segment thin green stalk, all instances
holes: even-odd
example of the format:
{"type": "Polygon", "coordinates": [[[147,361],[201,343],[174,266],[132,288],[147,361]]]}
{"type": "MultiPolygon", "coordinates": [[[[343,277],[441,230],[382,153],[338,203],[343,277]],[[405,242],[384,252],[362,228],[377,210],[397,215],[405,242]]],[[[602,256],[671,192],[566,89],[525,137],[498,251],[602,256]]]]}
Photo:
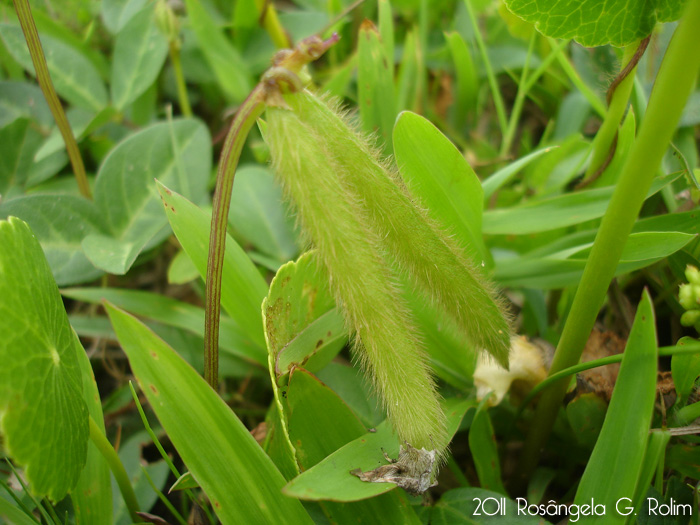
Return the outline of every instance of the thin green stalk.
{"type": "Polygon", "coordinates": [[[205,380],[216,390],[218,386],[218,355],[219,321],[221,306],[221,285],[226,236],[226,229],[236,168],[245,140],[252,127],[265,108],[263,87],[260,83],[245,100],[235,116],[225,141],[218,169],[213,205],[206,280],[204,374],[205,380]]]}
{"type": "Polygon", "coordinates": [[[636,64],[641,56],[638,52],[642,47],[646,48],[647,39],[641,43],[626,46],[623,56],[620,76],[624,75],[617,85],[611,86],[612,92],[608,109],[604,120],[593,141],[593,156],[584,177],[584,182],[589,180],[602,173],[614,152],[614,144],[621,121],[627,107],[634,83],[634,79],[636,71],[636,64]]]}
{"type": "Polygon", "coordinates": [[[226,137],[218,169],[213,205],[207,268],[205,303],[205,337],[204,364],[205,380],[216,390],[218,386],[218,369],[219,355],[218,346],[221,303],[221,287],[227,225],[234,179],[236,169],[244,143],[250,130],[266,107],[267,98],[273,96],[280,84],[285,84],[290,88],[294,88],[293,83],[301,81],[296,76],[304,65],[321,56],[338,38],[337,34],[322,42],[318,37],[310,37],[301,42],[294,51],[277,56],[273,66],[248,96],[236,114],[226,137]]]}
{"type": "MultiPolygon", "coordinates": [[[[536,385],[528,394],[518,409],[518,417],[531,401],[543,390],[548,388],[560,380],[590,369],[621,362],[623,357],[623,353],[614,355],[578,364],[559,371],[549,376],[544,380],[536,385]]],[[[700,342],[694,344],[682,346],[684,347],[674,346],[663,347],[659,348],[659,356],[670,356],[684,354],[695,354],[700,353],[700,342]]]]}
{"type": "Polygon", "coordinates": [[[500,157],[505,157],[510,150],[515,134],[524,102],[527,94],[525,87],[528,77],[530,62],[533,53],[535,41],[537,37],[537,33],[533,31],[529,44],[527,53],[518,85],[518,89],[513,106],[507,128],[503,136],[500,152],[500,157]]]}
{"type": "Polygon", "coordinates": [[[116,481],[133,522],[140,522],[144,521],[138,515],[139,509],[139,505],[128,475],[125,470],[123,465],[116,452],[106,437],[102,432],[92,417],[89,417],[90,438],[93,443],[98,449],[108,464],[116,481]]]}
{"type": "MultiPolygon", "coordinates": [[[[631,149],[605,215],[602,220],[569,314],[550,369],[550,375],[576,364],[592,329],[627,240],[655,174],[674,132],[687,99],[694,85],[700,66],[700,53],[695,52],[700,46],[700,33],[696,29],[700,24],[700,0],[689,0],[684,15],[670,43],[658,74],[638,136],[631,149]]],[[[549,435],[567,388],[567,380],[562,380],[544,393],[539,404],[523,450],[520,472],[521,480],[527,479],[537,464],[540,453],[549,435]]]]}
{"type": "Polygon", "coordinates": [[[156,494],[161,502],[166,506],[171,513],[181,525],[188,525],[188,523],[156,485],[152,479],[145,466],[142,466],[142,472],[147,480],[152,489],[156,494]]]}
{"type": "Polygon", "coordinates": [[[532,47],[532,40],[528,54],[528,62],[525,63],[523,75],[519,83],[518,89],[511,114],[508,127],[501,148],[500,156],[504,157],[511,148],[524,103],[531,90],[539,79],[546,71],[568,43],[568,41],[560,41],[535,70],[529,75],[525,74],[528,65],[532,47]]]}
{"type": "Polygon", "coordinates": [[[179,105],[183,115],[189,118],[193,115],[189,100],[185,81],[180,58],[180,46],[178,42],[171,40],[169,44],[169,55],[173,68],[176,81],[179,105]]]}
{"type": "MultiPolygon", "coordinates": [[[[607,112],[605,105],[602,101],[593,91],[581,78],[562,51],[557,52],[557,60],[564,71],[574,85],[584,96],[597,114],[604,118],[607,112]]],[[[554,49],[556,47],[557,41],[552,38],[547,38],[554,49]]]]}
{"type": "Polygon", "coordinates": [[[494,73],[487,52],[485,44],[481,35],[480,29],[472,8],[470,0],[463,0],[470,18],[475,38],[487,76],[493,99],[502,136],[505,136],[508,125],[504,102],[494,73]]]}
{"type": "Polygon", "coordinates": [[[28,0],[13,0],[14,5],[25,37],[36,74],[37,80],[63,138],[78,186],[80,192],[85,198],[91,199],[91,193],[82,158],[76,141],[62,106],[56,93],[52,82],[36,27],[28,0]]]}
{"type": "Polygon", "coordinates": [[[287,49],[293,47],[293,43],[290,37],[285,30],[280,21],[273,3],[267,0],[256,0],[256,6],[260,15],[260,22],[272,40],[275,46],[279,49],[287,49]]]}

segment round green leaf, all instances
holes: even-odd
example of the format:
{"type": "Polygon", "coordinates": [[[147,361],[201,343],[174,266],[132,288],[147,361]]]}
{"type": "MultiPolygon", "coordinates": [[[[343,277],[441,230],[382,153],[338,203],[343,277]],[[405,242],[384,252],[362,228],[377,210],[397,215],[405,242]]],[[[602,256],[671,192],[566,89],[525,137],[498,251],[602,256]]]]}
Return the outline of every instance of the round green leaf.
{"type": "Polygon", "coordinates": [[[582,0],[574,2],[567,0],[505,0],[508,8],[515,14],[534,25],[544,35],[551,37],[575,40],[584,46],[591,47],[609,44],[621,47],[635,42],[649,35],[657,22],[666,22],[675,20],[680,17],[685,0],[652,0],[643,2],[624,0],[611,0],[604,2],[597,0],[582,0]]]}
{"type": "Polygon", "coordinates": [[[8,221],[0,221],[0,311],[0,363],[0,430],[5,439],[5,447],[10,456],[23,466],[34,493],[56,500],[62,499],[76,484],[86,459],[88,435],[88,414],[82,393],[82,382],[76,353],[84,351],[68,322],[59,292],[40,246],[27,224],[12,216],[8,221]]]}

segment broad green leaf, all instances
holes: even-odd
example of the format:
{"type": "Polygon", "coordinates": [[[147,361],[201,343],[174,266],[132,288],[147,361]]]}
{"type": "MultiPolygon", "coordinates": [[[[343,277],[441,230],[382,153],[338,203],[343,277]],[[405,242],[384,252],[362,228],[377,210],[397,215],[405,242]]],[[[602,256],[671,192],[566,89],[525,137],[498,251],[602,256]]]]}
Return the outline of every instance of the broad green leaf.
{"type": "MultiPolygon", "coordinates": [[[[63,295],[80,301],[99,304],[103,299],[131,313],[161,322],[165,324],[180,328],[197,335],[204,337],[204,309],[169,297],[145,291],[130,290],[113,288],[74,288],[61,290],[63,295]]],[[[267,368],[267,355],[263,348],[257,346],[248,339],[243,331],[233,320],[226,316],[222,316],[220,323],[220,338],[219,342],[221,349],[243,359],[254,362],[267,368]]]]}
{"type": "MultiPolygon", "coordinates": [[[[560,288],[578,283],[587,260],[576,252],[582,248],[578,247],[547,255],[541,258],[529,257],[498,260],[493,277],[504,286],[518,286],[547,289],[560,288]],[[577,258],[566,258],[573,254],[577,258]]],[[[630,235],[616,270],[617,276],[652,264],[678,251],[694,239],[697,235],[677,232],[638,232],[630,235]]]]}
{"type": "Polygon", "coordinates": [[[334,309],[335,303],[329,291],[327,274],[318,267],[313,252],[306,252],[295,262],[290,262],[282,266],[271,283],[269,293],[263,302],[262,307],[268,350],[272,358],[278,380],[287,374],[293,366],[305,366],[314,363],[313,370],[320,369],[332,359],[342,348],[347,340],[347,333],[342,316],[334,309]],[[313,363],[307,363],[308,359],[313,359],[313,363]]]}
{"type": "MultiPolygon", "coordinates": [[[[86,462],[76,486],[71,492],[71,497],[76,515],[76,523],[83,525],[102,525],[111,521],[112,515],[112,499],[110,473],[108,465],[104,457],[93,443],[89,441],[86,462]]],[[[105,432],[101,400],[91,365],[86,352],[81,351],[77,353],[83,387],[83,395],[89,414],[103,433],[105,432]]]]}
{"type": "Polygon", "coordinates": [[[211,167],[211,140],[207,130],[199,120],[185,119],[167,123],[159,123],[131,135],[115,147],[105,159],[99,171],[94,190],[95,203],[104,214],[108,235],[88,235],[83,242],[83,250],[94,265],[110,273],[125,274],[141,251],[160,242],[169,235],[167,218],[163,211],[163,205],[153,184],[154,178],[177,189],[197,203],[206,199],[207,181],[211,167]]]}
{"type": "Polygon", "coordinates": [[[574,39],[583,46],[592,47],[608,44],[620,47],[630,44],[649,35],[657,22],[667,22],[679,19],[685,0],[653,0],[646,2],[630,2],[626,0],[611,0],[603,4],[596,0],[583,0],[573,3],[566,0],[506,0],[507,7],[515,14],[534,25],[543,34],[550,37],[566,39],[574,39]]]}
{"type": "Polygon", "coordinates": [[[148,0],[103,0],[101,3],[101,10],[102,20],[106,28],[113,34],[119,33],[124,26],[138,13],[139,13],[146,4],[148,0]]]}
{"type": "Polygon", "coordinates": [[[48,106],[39,87],[34,84],[24,82],[2,81],[0,84],[0,128],[4,127],[15,120],[21,118],[28,118],[36,122],[42,126],[51,126],[54,122],[48,106]]]}
{"type": "Polygon", "coordinates": [[[396,160],[402,177],[409,189],[417,198],[420,203],[427,207],[430,215],[440,223],[445,230],[456,235],[462,245],[479,261],[490,263],[490,256],[484,245],[482,235],[483,193],[480,181],[461,153],[438,129],[425,118],[410,112],[402,112],[397,119],[393,135],[396,160]]]}
{"type": "Polygon", "coordinates": [[[498,447],[486,404],[483,401],[477,409],[469,429],[469,446],[481,486],[485,489],[494,491],[503,494],[507,494],[501,478],[501,471],[498,453],[498,447]]]}
{"type": "Polygon", "coordinates": [[[161,70],[168,52],[168,43],[167,38],[158,27],[153,16],[153,9],[147,7],[134,16],[130,20],[117,34],[115,41],[112,61],[111,82],[111,96],[113,105],[119,110],[123,109],[143,93],[155,81],[161,70]]]}
{"type": "MultiPolygon", "coordinates": [[[[107,107],[96,114],[92,111],[77,107],[72,107],[65,112],[70,126],[77,141],[79,142],[95,129],[105,124],[114,118],[116,111],[111,107],[107,107]]],[[[52,154],[65,149],[65,144],[58,127],[54,126],[50,134],[36,153],[35,157],[35,161],[40,161],[52,154]]]]}
{"type": "MultiPolygon", "coordinates": [[[[633,326],[629,336],[608,411],[600,434],[577,490],[574,503],[581,505],[595,498],[596,502],[612,509],[617,501],[624,497],[632,498],[640,476],[647,444],[656,393],[657,362],[658,354],[654,311],[649,293],[645,290],[639,303],[633,326]]],[[[590,517],[586,522],[613,523],[625,523],[626,517],[613,512],[604,516],[590,517]]]]}
{"type": "Polygon", "coordinates": [[[386,48],[375,25],[368,20],[364,20],[359,30],[358,57],[358,102],[363,131],[370,133],[378,133],[382,145],[386,153],[392,153],[391,132],[396,116],[393,81],[393,58],[386,55],[386,48]]]}
{"type": "MultiPolygon", "coordinates": [[[[392,457],[397,457],[399,450],[399,443],[388,422],[384,421],[374,432],[370,432],[348,443],[316,465],[291,481],[283,490],[286,495],[306,500],[327,500],[343,502],[357,501],[377,496],[393,489],[395,485],[391,483],[371,483],[363,482],[348,472],[358,467],[365,471],[370,470],[387,463],[381,451],[392,457]]],[[[448,435],[453,436],[457,431],[465,412],[475,404],[473,400],[449,399],[443,403],[448,422],[448,435]]]]}
{"type": "Polygon", "coordinates": [[[186,7],[190,25],[195,35],[205,59],[214,72],[221,88],[232,101],[241,102],[248,94],[252,88],[251,76],[247,65],[240,55],[237,49],[229,42],[224,33],[216,24],[201,2],[194,0],[185,0],[186,7]]]}
{"type": "MultiPolygon", "coordinates": [[[[333,392],[316,378],[303,369],[295,369],[291,375],[287,395],[289,410],[289,435],[296,448],[298,462],[305,471],[349,442],[364,435],[366,431],[364,426],[345,403],[333,392]]],[[[345,503],[327,502],[323,505],[333,522],[342,523],[358,522],[377,523],[394,523],[399,524],[420,523],[410,505],[395,491],[378,497],[357,502],[345,503]]]]}
{"type": "Polygon", "coordinates": [[[321,381],[328,386],[343,400],[366,427],[373,428],[379,425],[385,418],[380,401],[358,366],[351,366],[334,361],[315,374],[321,381]]]}
{"type": "Polygon", "coordinates": [[[34,493],[58,501],[75,486],[85,463],[88,439],[88,412],[83,396],[83,388],[77,352],[85,352],[68,322],[61,298],[41,248],[27,224],[12,216],[8,221],[0,221],[0,329],[3,336],[0,345],[0,430],[4,437],[4,449],[21,465],[34,493]]]}
{"type": "Polygon", "coordinates": [[[505,167],[494,173],[482,182],[482,187],[484,195],[484,199],[488,199],[500,188],[508,182],[521,170],[542,155],[550,152],[559,146],[554,146],[540,149],[528,154],[509,164],[505,167]]]}
{"type": "MultiPolygon", "coordinates": [[[[600,217],[604,214],[613,191],[614,187],[606,187],[576,192],[526,203],[512,208],[488,210],[484,212],[483,221],[483,234],[526,234],[549,230],[577,224],[600,217]]],[[[676,173],[655,179],[646,197],[651,196],[678,178],[680,174],[676,173]]]]}
{"type": "Polygon", "coordinates": [[[171,284],[185,284],[191,282],[199,277],[199,273],[194,265],[184,250],[179,250],[171,260],[168,269],[168,282],[171,284]]]}
{"type": "Polygon", "coordinates": [[[480,488],[470,487],[452,489],[443,494],[432,510],[430,524],[435,525],[476,525],[484,523],[492,523],[502,525],[542,525],[548,523],[537,516],[531,516],[526,513],[522,514],[518,512],[519,506],[515,501],[504,497],[499,493],[480,488]]]}
{"type": "Polygon", "coordinates": [[[294,225],[283,202],[281,188],[275,183],[273,174],[267,169],[258,165],[249,165],[238,169],[235,176],[235,182],[231,200],[229,223],[234,230],[261,252],[272,257],[280,263],[285,263],[294,257],[299,251],[295,241],[294,225]]]}
{"type": "Polygon", "coordinates": [[[128,357],[132,370],[155,413],[186,466],[207,495],[215,512],[223,524],[256,523],[276,523],[303,524],[312,522],[298,501],[279,496],[285,480],[242,423],[213,389],[167,345],[133,317],[107,304],[107,310],[121,344],[128,357]]]}
{"type": "MultiPolygon", "coordinates": [[[[227,235],[226,246],[223,267],[221,304],[234,321],[242,328],[250,339],[261,348],[265,348],[262,317],[260,313],[260,306],[268,291],[267,284],[250,259],[234,239],[227,235]]],[[[206,275],[211,219],[211,215],[201,210],[182,196],[158,182],[157,187],[165,207],[168,219],[180,243],[198,270],[200,275],[204,279],[206,275]]]]}
{"type": "MultiPolygon", "coordinates": [[[[76,49],[57,39],[43,34],[41,40],[49,71],[56,91],[71,104],[95,111],[101,110],[107,103],[107,92],[98,72],[92,63],[76,49]]],[[[35,75],[34,67],[21,28],[16,24],[0,24],[0,36],[15,60],[31,75],[35,75]]]]}
{"type": "Polygon", "coordinates": [[[19,118],[0,129],[0,141],[3,146],[3,151],[0,157],[0,194],[7,195],[8,190],[19,193],[26,182],[29,172],[33,168],[34,155],[43,141],[43,137],[32,125],[31,121],[26,118],[19,118]]]}
{"type": "MultiPolygon", "coordinates": [[[[683,407],[689,396],[694,390],[696,380],[700,374],[700,354],[677,354],[672,356],[671,361],[671,368],[673,380],[677,394],[677,399],[676,406],[683,407]]],[[[695,343],[696,341],[689,337],[683,337],[678,341],[677,346],[681,347],[686,344],[695,343]]]]}
{"type": "Polygon", "coordinates": [[[103,271],[94,267],[82,251],[81,243],[87,235],[104,233],[105,228],[102,218],[93,202],[75,195],[32,194],[0,204],[0,219],[12,215],[20,218],[28,223],[41,244],[58,286],[74,284],[93,280],[102,275],[103,271]]]}

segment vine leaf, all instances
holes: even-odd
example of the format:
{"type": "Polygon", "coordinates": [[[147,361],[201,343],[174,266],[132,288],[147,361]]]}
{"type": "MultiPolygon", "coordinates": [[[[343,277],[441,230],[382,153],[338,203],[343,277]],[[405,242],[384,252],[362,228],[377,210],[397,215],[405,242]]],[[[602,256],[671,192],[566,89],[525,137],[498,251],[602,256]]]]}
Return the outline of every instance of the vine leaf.
{"type": "Polygon", "coordinates": [[[57,287],[40,245],[26,223],[13,216],[7,221],[0,221],[0,307],[0,363],[0,433],[4,436],[6,452],[25,468],[25,474],[34,493],[59,501],[76,485],[86,459],[88,435],[88,412],[82,393],[83,389],[78,354],[84,350],[71,328],[57,287]]]}
{"type": "Polygon", "coordinates": [[[645,2],[640,2],[625,0],[611,0],[604,2],[597,0],[583,0],[576,2],[565,0],[505,0],[508,9],[518,16],[531,23],[543,34],[550,37],[575,40],[584,46],[591,47],[609,44],[620,47],[628,45],[649,35],[657,22],[669,22],[679,19],[686,0],[652,0],[645,2]]]}

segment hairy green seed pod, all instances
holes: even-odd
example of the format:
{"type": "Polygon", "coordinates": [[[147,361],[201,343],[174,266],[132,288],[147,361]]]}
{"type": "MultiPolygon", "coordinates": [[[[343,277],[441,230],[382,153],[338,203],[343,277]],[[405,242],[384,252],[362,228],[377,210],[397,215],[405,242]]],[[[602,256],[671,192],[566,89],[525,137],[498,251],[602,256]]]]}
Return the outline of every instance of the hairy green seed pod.
{"type": "Polygon", "coordinates": [[[397,172],[380,159],[379,153],[363,136],[355,132],[336,108],[306,91],[286,97],[286,101],[303,122],[311,126],[323,138],[327,149],[333,153],[341,175],[348,186],[362,197],[361,203],[386,244],[388,250],[415,285],[419,289],[442,310],[453,318],[462,332],[479,350],[484,349],[497,359],[500,364],[507,369],[510,346],[510,326],[501,301],[478,267],[468,257],[465,249],[453,238],[446,234],[436,222],[430,219],[425,209],[415,203],[397,172]]]}
{"type": "Polygon", "coordinates": [[[408,306],[402,297],[382,240],[359,194],[346,181],[345,172],[348,168],[345,152],[336,150],[313,123],[301,121],[298,112],[270,107],[267,111],[268,125],[265,138],[270,147],[274,167],[287,195],[296,206],[302,229],[316,248],[316,253],[329,275],[331,288],[355,338],[354,353],[368,372],[384,404],[389,419],[399,438],[417,448],[436,449],[441,453],[447,446],[446,422],[408,306]]]}

